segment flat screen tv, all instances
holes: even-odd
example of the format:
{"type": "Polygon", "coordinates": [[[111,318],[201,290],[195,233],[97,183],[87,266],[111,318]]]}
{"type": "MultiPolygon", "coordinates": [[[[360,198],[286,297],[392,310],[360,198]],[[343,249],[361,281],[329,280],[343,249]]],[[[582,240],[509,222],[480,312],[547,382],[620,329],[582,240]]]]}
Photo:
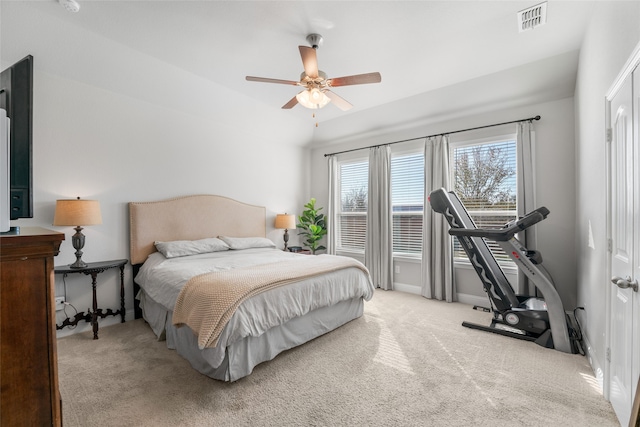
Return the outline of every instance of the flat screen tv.
{"type": "Polygon", "coordinates": [[[33,99],[33,56],[29,55],[23,59],[0,73],[0,109],[4,109],[10,121],[9,161],[10,181],[10,219],[33,218],[32,147],[33,99]]]}

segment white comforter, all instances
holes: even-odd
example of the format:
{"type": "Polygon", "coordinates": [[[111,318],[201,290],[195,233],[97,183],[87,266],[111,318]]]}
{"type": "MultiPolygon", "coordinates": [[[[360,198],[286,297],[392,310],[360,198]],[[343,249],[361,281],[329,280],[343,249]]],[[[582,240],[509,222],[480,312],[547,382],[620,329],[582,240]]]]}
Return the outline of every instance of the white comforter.
{"type": "MultiPolygon", "coordinates": [[[[219,347],[223,348],[236,341],[248,336],[259,336],[267,330],[320,307],[329,306],[341,301],[361,297],[368,301],[373,296],[374,290],[369,276],[357,268],[350,268],[320,276],[309,278],[295,284],[279,287],[252,297],[243,303],[233,316],[220,337],[219,347]]],[[[147,296],[163,306],[168,312],[172,311],[179,293],[182,288],[191,277],[205,273],[286,260],[302,259],[308,255],[293,254],[277,249],[264,248],[260,249],[233,250],[168,259],[159,253],[153,253],[143,265],[135,279],[147,296]]]]}

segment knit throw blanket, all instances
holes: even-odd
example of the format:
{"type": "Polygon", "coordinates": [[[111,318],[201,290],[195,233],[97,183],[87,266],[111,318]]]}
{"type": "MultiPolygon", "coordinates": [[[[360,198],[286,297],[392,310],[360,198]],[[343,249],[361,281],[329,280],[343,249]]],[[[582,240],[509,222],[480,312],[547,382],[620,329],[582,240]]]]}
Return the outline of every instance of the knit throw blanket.
{"type": "Polygon", "coordinates": [[[303,259],[264,264],[243,268],[207,273],[192,277],[182,289],[175,305],[173,316],[173,324],[178,326],[187,325],[198,335],[199,348],[215,347],[224,328],[242,302],[256,294],[297,281],[325,273],[348,268],[359,268],[368,275],[368,271],[364,265],[352,258],[327,255],[307,256],[303,259]]]}

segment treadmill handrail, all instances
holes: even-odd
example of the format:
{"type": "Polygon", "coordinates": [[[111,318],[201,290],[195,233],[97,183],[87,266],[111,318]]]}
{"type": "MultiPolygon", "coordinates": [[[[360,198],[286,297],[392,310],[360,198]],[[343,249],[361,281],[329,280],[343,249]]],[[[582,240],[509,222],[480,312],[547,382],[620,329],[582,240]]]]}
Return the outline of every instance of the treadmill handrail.
{"type": "Polygon", "coordinates": [[[514,223],[508,224],[505,228],[499,229],[490,229],[476,228],[472,229],[466,228],[449,228],[449,234],[453,236],[460,236],[481,237],[496,241],[508,241],[517,233],[524,230],[545,219],[550,212],[546,207],[540,207],[514,223]]]}

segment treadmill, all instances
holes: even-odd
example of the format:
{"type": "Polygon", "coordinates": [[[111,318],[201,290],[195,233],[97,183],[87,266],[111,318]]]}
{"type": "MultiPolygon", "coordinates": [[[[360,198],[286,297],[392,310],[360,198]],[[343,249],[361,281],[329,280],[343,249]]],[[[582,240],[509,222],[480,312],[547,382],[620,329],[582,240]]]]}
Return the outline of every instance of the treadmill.
{"type": "Polygon", "coordinates": [[[578,333],[573,327],[570,317],[565,311],[558,293],[550,277],[541,264],[542,258],[539,252],[527,249],[514,235],[545,219],[550,212],[547,208],[541,207],[518,220],[510,222],[500,229],[478,229],[456,194],[442,188],[431,192],[429,200],[433,210],[444,215],[450,226],[449,234],[457,238],[482,282],[490,302],[493,319],[490,326],[484,326],[463,321],[463,326],[495,333],[519,339],[533,341],[542,346],[573,354],[580,352],[578,333]],[[542,299],[536,296],[516,295],[512,287],[489,248],[485,239],[494,240],[523,272],[542,294],[542,299]]]}

